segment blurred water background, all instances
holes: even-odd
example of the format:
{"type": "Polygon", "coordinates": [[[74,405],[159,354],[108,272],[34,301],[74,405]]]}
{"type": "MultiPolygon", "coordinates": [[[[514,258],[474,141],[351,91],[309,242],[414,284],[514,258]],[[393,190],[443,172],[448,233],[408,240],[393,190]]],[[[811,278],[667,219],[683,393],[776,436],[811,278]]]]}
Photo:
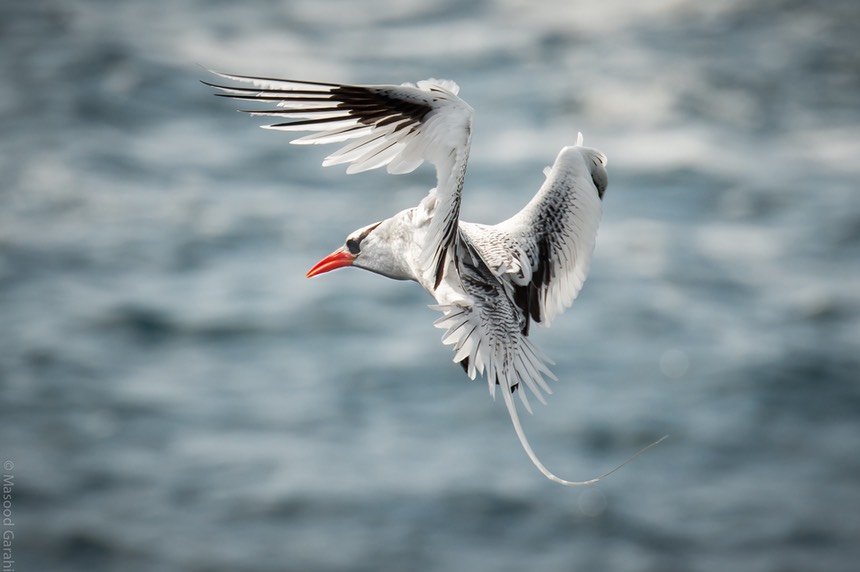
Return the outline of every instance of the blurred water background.
{"type": "Polygon", "coordinates": [[[580,571],[849,571],[860,561],[860,152],[860,5],[853,0],[577,1],[266,0],[261,2],[4,0],[0,12],[0,452],[14,483],[10,507],[15,533],[7,559],[20,571],[580,571]],[[540,186],[543,168],[578,132],[609,156],[610,183],[592,273],[573,309],[533,336],[556,362],[555,396],[525,419],[526,430],[545,463],[564,478],[590,479],[667,432],[671,438],[592,489],[564,489],[545,480],[522,453],[502,404],[489,399],[485,382],[468,382],[431,324],[437,316],[421,288],[349,269],[308,281],[303,273],[354,229],[416,204],[434,181],[430,168],[399,178],[376,172],[353,176],[318,166],[328,148],[288,147],[286,135],[264,130],[197,81],[210,78],[201,65],[229,72],[342,82],[395,83],[438,77],[454,79],[478,113],[462,217],[492,223],[517,211],[540,186]]]}

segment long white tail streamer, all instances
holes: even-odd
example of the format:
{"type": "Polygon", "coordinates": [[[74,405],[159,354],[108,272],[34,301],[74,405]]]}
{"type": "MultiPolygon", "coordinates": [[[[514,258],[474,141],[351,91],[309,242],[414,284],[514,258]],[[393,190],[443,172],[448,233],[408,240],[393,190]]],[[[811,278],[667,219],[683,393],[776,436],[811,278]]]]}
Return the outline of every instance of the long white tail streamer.
{"type": "Polygon", "coordinates": [[[565,486],[573,487],[594,485],[634,460],[648,450],[654,447],[669,437],[669,435],[665,435],[656,441],[646,446],[617,466],[600,476],[584,481],[571,481],[563,479],[554,474],[545,467],[532,449],[524,433],[512,395],[511,387],[502,387],[502,394],[517,435],[525,451],[533,463],[543,475],[552,481],[565,486]]]}

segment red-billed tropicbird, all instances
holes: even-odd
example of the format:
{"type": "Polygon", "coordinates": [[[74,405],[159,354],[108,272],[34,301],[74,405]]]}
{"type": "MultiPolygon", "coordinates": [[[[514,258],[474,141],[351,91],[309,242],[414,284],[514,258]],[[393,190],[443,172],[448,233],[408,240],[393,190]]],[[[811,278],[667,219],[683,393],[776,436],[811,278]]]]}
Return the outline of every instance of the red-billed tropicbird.
{"type": "MultiPolygon", "coordinates": [[[[253,115],[273,116],[284,120],[264,127],[289,132],[313,131],[291,142],[298,144],[347,143],[324,160],[323,165],[349,164],[347,174],[383,167],[392,174],[410,173],[426,160],[436,167],[437,184],[416,207],[406,209],[387,219],[356,230],[347,237],[344,245],[319,262],[306,275],[310,277],[346,266],[362,268],[392,278],[419,282],[437,302],[431,307],[443,313],[434,325],[445,330],[442,343],[453,346],[455,359],[472,379],[484,373],[493,396],[498,385],[521,445],[537,468],[550,480],[569,486],[593,484],[602,478],[574,482],[558,478],[544,466],[533,451],[523,431],[512,395],[522,384],[541,402],[551,391],[544,378],[556,379],[547,365],[552,363],[528,338],[531,321],[547,325],[570,305],[584,284],[592,255],[601,213],[601,201],[607,185],[606,156],[596,149],[584,147],[579,133],[575,145],[562,148],[552,167],[545,168],[546,181],[524,208],[496,226],[459,221],[461,194],[470,146],[474,110],[458,96],[459,87],[453,81],[429,79],[415,84],[361,86],[217,74],[247,87],[233,87],[204,83],[220,90],[219,96],[273,104],[277,109],[247,111],[253,115]]],[[[517,392],[526,409],[531,411],[525,390],[517,392]]]]}

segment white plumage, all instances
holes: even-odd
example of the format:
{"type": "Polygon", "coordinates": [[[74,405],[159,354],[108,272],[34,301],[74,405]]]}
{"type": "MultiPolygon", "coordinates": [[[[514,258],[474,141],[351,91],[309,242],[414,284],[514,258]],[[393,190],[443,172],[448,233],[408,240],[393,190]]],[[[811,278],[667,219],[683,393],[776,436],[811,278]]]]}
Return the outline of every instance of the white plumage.
{"type": "Polygon", "coordinates": [[[551,390],[545,378],[556,379],[548,367],[552,363],[528,338],[531,321],[546,325],[572,303],[586,280],[601,214],[601,201],[607,182],[605,154],[583,146],[581,133],[575,145],[562,148],[539,191],[518,214],[494,226],[459,221],[461,193],[470,147],[473,109],[457,96],[459,88],[453,81],[433,79],[399,86],[358,86],[217,74],[246,86],[233,87],[208,84],[230,98],[273,103],[277,109],[251,110],[251,114],[277,117],[284,120],[265,127],[285,131],[310,133],[292,141],[297,144],[345,144],[325,159],[323,165],[347,164],[347,174],[383,167],[393,174],[410,172],[426,160],[436,167],[437,184],[417,206],[351,233],[343,247],[322,260],[307,275],[312,276],[350,264],[393,278],[415,280],[433,296],[442,315],[434,324],[445,331],[441,341],[454,348],[454,361],[460,363],[470,378],[485,375],[492,395],[499,386],[521,444],[538,469],[551,480],[566,485],[592,484],[601,478],[570,482],[554,475],[540,462],[524,435],[512,395],[516,389],[524,406],[531,411],[526,389],[542,402],[551,390]]]}

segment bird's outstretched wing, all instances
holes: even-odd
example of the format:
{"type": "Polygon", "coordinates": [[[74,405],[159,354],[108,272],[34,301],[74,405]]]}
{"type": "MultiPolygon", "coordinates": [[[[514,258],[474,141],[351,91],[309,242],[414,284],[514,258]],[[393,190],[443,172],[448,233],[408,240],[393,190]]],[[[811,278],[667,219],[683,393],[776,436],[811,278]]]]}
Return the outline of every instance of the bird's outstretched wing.
{"type": "Polygon", "coordinates": [[[583,147],[580,134],[576,145],[562,148],[553,166],[545,170],[546,180],[538,192],[519,213],[497,225],[485,228],[473,238],[486,262],[499,278],[510,283],[514,291],[514,299],[526,319],[526,333],[531,320],[548,325],[552,319],[569,307],[580,291],[589,270],[602,211],[602,198],[607,185],[606,156],[595,149],[583,147]]]}
{"type": "Polygon", "coordinates": [[[242,100],[274,104],[277,109],[247,110],[251,114],[277,117],[284,120],[265,127],[284,131],[314,131],[291,142],[298,144],[347,143],[324,160],[323,166],[348,163],[347,173],[354,173],[386,166],[389,173],[410,173],[426,160],[436,167],[437,185],[420,204],[429,221],[428,237],[421,256],[422,266],[438,287],[444,270],[446,256],[456,237],[462,185],[469,153],[473,115],[472,108],[457,96],[459,86],[448,80],[425,80],[415,84],[362,86],[241,76],[213,72],[221,78],[250,86],[235,87],[204,83],[219,90],[216,95],[242,100]]]}

